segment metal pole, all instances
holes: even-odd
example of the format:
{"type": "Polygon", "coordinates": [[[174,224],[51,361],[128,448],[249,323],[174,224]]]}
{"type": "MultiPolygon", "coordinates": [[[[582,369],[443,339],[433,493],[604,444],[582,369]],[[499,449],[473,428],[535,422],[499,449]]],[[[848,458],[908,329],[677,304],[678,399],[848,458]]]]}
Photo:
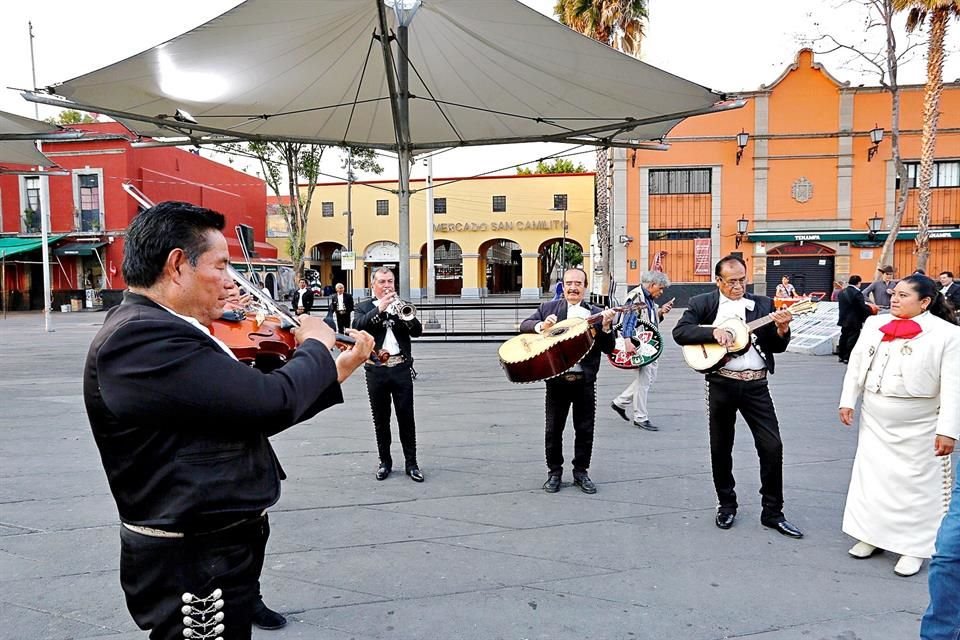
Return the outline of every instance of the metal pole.
{"type": "Polygon", "coordinates": [[[6,251],[0,253],[0,303],[2,303],[3,311],[3,319],[6,320],[7,314],[7,288],[5,274],[5,263],[6,251]]]}
{"type": "MultiPolygon", "coordinates": [[[[44,294],[44,332],[52,332],[51,323],[51,287],[49,263],[49,250],[48,241],[50,208],[49,193],[49,176],[41,176],[40,181],[41,234],[42,246],[41,245],[44,294]]],[[[43,169],[38,166],[38,170],[43,169]]]]}
{"type": "MultiPolygon", "coordinates": [[[[34,46],[33,42],[35,37],[33,33],[32,25],[32,21],[28,21],[28,29],[30,50],[31,68],[33,88],[36,89],[37,86],[35,69],[34,46]]],[[[38,104],[34,104],[35,119],[39,119],[38,104]]]]}
{"type": "MultiPolygon", "coordinates": [[[[426,185],[426,245],[427,301],[431,304],[435,302],[436,288],[434,234],[434,209],[432,156],[428,155],[425,162],[427,168],[426,185]]],[[[437,319],[435,310],[431,309],[424,326],[431,329],[439,329],[440,325],[437,319]]]]}
{"type": "Polygon", "coordinates": [[[562,252],[561,259],[562,263],[562,269],[561,278],[563,277],[563,273],[566,269],[566,253],[565,249],[567,232],[567,206],[565,202],[563,210],[563,221],[562,252]]]}
{"type": "Polygon", "coordinates": [[[410,264],[409,183],[412,154],[410,147],[408,74],[409,66],[406,54],[408,47],[408,28],[400,25],[397,29],[397,40],[400,52],[397,58],[399,128],[400,132],[399,165],[399,211],[398,216],[399,232],[398,236],[400,271],[399,294],[402,300],[410,300],[410,264]]]}
{"type": "MultiPolygon", "coordinates": [[[[347,178],[348,182],[347,197],[347,251],[353,252],[353,243],[352,239],[353,235],[352,218],[352,184],[354,180],[352,165],[352,150],[348,150],[348,159],[347,178]]],[[[350,274],[348,281],[348,292],[352,294],[353,290],[354,269],[350,274]]]]}

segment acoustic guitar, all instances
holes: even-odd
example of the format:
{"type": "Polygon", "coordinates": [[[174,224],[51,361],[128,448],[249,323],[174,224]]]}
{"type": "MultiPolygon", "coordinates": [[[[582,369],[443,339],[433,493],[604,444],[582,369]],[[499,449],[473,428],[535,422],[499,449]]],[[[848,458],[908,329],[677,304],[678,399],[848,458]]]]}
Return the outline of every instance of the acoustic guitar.
{"type": "MultiPolygon", "coordinates": [[[[585,318],[570,318],[558,322],[542,333],[523,333],[508,340],[501,345],[498,351],[499,359],[508,379],[515,383],[530,383],[553,378],[563,373],[579,362],[592,348],[594,340],[594,329],[591,325],[601,318],[601,314],[595,314],[585,318]]],[[[635,308],[639,305],[628,305],[614,308],[617,312],[635,308]]]]}
{"type": "MultiPolygon", "coordinates": [[[[734,335],[733,344],[728,347],[715,343],[708,343],[693,345],[684,345],[681,350],[686,364],[698,372],[705,373],[712,371],[720,367],[729,353],[737,355],[746,351],[751,345],[751,332],[774,321],[772,316],[768,315],[753,321],[748,324],[736,317],[727,319],[717,325],[700,325],[705,327],[726,329],[731,331],[734,335]]],[[[797,302],[785,309],[795,316],[814,312],[818,303],[808,299],[797,302]]]]}

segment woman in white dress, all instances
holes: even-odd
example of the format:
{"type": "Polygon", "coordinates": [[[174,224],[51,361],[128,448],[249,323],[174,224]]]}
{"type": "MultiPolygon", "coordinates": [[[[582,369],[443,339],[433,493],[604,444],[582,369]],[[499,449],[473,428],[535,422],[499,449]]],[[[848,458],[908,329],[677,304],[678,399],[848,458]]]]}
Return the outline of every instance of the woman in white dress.
{"type": "Polygon", "coordinates": [[[952,483],[950,457],[960,430],[960,330],[932,279],[916,274],[899,281],[891,299],[891,315],[869,317],[851,356],[844,380],[839,412],[841,423],[851,426],[857,399],[862,395],[858,445],[841,529],[858,541],[848,552],[855,558],[867,558],[880,548],[901,555],[894,570],[899,576],[915,575],[933,552],[937,529],[949,503],[952,483]]]}

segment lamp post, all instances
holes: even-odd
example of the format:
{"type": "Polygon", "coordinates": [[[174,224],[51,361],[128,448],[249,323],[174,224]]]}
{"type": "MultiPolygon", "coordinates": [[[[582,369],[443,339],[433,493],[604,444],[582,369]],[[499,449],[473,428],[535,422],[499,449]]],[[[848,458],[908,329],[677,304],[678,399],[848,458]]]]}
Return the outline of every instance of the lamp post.
{"type": "Polygon", "coordinates": [[[870,138],[872,145],[868,150],[868,162],[871,161],[874,156],[878,151],[878,147],[883,138],[884,133],[884,129],[879,127],[880,126],[876,125],[869,133],[870,138]]]}
{"type": "Polygon", "coordinates": [[[749,134],[742,129],[741,132],[736,135],[737,147],[738,147],[736,155],[736,164],[739,165],[742,157],[743,151],[748,142],[749,138],[749,134]]]}
{"type": "Polygon", "coordinates": [[[737,220],[737,234],[735,240],[735,248],[739,248],[746,234],[748,227],[749,221],[742,215],[741,218],[737,220]]]}
{"type": "Polygon", "coordinates": [[[560,277],[562,278],[566,268],[566,249],[565,251],[567,232],[567,208],[568,206],[566,194],[555,199],[554,207],[550,211],[562,211],[563,217],[563,224],[561,248],[561,270],[560,277]]]}
{"type": "Polygon", "coordinates": [[[883,219],[875,213],[874,217],[870,218],[867,222],[868,230],[868,237],[870,240],[874,240],[877,234],[882,228],[883,219]]]}

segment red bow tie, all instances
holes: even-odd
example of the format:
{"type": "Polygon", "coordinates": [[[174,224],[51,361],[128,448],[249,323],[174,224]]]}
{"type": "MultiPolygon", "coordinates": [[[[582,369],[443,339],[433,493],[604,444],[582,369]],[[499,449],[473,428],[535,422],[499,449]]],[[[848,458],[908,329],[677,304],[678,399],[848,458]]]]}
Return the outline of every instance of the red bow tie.
{"type": "Polygon", "coordinates": [[[884,335],[881,341],[890,341],[900,338],[907,339],[914,338],[922,332],[922,328],[918,323],[911,319],[896,319],[879,328],[884,335]]]}

